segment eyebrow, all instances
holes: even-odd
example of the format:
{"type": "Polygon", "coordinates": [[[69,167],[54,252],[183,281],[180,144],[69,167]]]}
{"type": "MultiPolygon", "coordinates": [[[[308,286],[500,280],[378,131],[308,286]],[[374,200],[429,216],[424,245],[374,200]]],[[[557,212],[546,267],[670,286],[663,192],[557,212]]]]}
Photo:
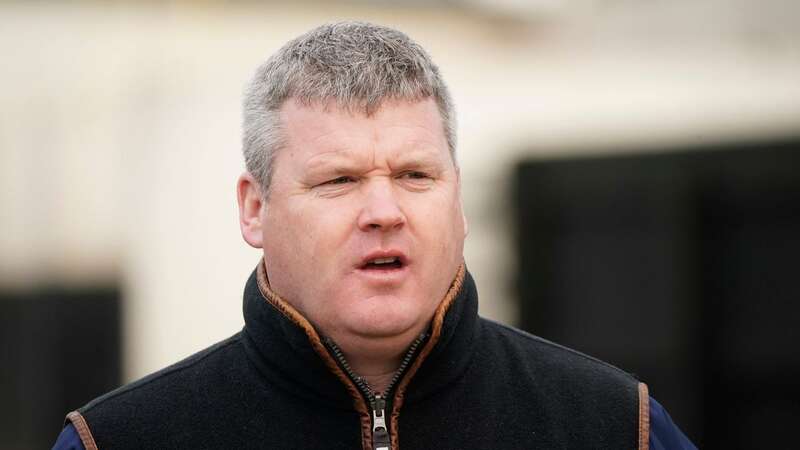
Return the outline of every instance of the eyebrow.
{"type": "Polygon", "coordinates": [[[322,171],[329,172],[343,172],[351,170],[359,164],[358,159],[354,153],[346,149],[339,149],[315,155],[305,163],[305,171],[310,172],[322,171]]]}
{"type": "Polygon", "coordinates": [[[434,167],[440,167],[444,165],[445,159],[440,156],[438,151],[432,151],[420,149],[414,149],[406,152],[403,152],[395,159],[395,163],[390,165],[394,168],[397,167],[406,169],[411,168],[434,167]]]}
{"type": "MultiPolygon", "coordinates": [[[[393,148],[388,149],[388,166],[393,172],[415,170],[421,170],[439,173],[446,170],[447,162],[450,158],[449,151],[441,149],[425,140],[408,140],[393,148]]],[[[303,171],[308,176],[314,177],[347,175],[368,169],[372,162],[372,153],[364,153],[349,147],[336,145],[323,152],[313,156],[305,162],[303,171]]]]}

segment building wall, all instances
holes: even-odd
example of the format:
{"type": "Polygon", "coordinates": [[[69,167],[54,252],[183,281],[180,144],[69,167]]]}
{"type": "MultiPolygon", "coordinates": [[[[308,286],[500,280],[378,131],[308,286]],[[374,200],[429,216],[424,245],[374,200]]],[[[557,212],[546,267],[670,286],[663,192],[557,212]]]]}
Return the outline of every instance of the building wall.
{"type": "Polygon", "coordinates": [[[658,5],[579,1],[556,7],[546,1],[525,8],[507,1],[504,9],[494,9],[486,2],[465,2],[459,7],[375,4],[363,2],[282,4],[276,3],[121,3],[111,6],[90,2],[70,5],[12,2],[0,6],[0,53],[5,56],[0,78],[0,101],[4,105],[0,127],[0,284],[12,288],[48,283],[77,284],[120,282],[124,298],[125,377],[132,380],[235,332],[241,327],[241,287],[260,256],[240,239],[233,183],[243,169],[240,148],[240,94],[256,66],[288,39],[322,22],[354,18],[386,24],[406,31],[430,51],[449,83],[457,104],[464,202],[470,227],[465,260],[478,281],[483,315],[513,324],[517,319],[513,286],[514,265],[508,196],[512,169],[520,157],[548,158],[587,153],[644,151],[672,144],[746,140],[795,133],[800,117],[800,39],[790,19],[800,9],[791,2],[674,2],[658,5]]]}

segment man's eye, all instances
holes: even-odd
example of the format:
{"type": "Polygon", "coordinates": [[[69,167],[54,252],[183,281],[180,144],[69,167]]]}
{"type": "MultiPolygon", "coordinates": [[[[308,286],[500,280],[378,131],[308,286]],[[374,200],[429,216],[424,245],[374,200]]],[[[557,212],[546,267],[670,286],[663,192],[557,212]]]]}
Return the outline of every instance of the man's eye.
{"type": "Polygon", "coordinates": [[[352,177],[346,176],[341,176],[334,179],[328,181],[322,184],[331,185],[337,185],[349,183],[354,181],[356,180],[352,177]]]}
{"type": "Polygon", "coordinates": [[[408,179],[416,180],[420,180],[429,179],[430,177],[429,175],[423,172],[417,171],[411,171],[403,174],[402,177],[408,179]]]}

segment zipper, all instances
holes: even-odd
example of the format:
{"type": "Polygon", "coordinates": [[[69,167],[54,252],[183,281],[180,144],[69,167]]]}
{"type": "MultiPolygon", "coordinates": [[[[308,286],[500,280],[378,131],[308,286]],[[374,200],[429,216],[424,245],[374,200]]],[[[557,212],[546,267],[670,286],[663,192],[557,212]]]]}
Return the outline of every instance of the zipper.
{"type": "Polygon", "coordinates": [[[324,337],[323,341],[328,348],[339,365],[368,401],[371,414],[372,426],[372,438],[373,450],[391,450],[391,439],[386,420],[386,411],[389,410],[387,401],[392,391],[410,364],[420,345],[428,337],[428,333],[422,333],[412,342],[386,388],[382,393],[376,393],[366,380],[355,373],[347,361],[343,353],[336,343],[328,337],[324,337]]]}
{"type": "Polygon", "coordinates": [[[381,394],[376,394],[374,403],[371,406],[373,419],[372,434],[373,450],[391,450],[391,441],[385,419],[386,403],[381,394]]]}

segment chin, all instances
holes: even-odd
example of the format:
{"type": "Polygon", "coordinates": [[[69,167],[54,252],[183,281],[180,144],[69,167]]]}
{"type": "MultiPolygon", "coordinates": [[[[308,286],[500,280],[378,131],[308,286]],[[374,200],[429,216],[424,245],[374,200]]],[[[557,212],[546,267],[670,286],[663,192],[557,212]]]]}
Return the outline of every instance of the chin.
{"type": "Polygon", "coordinates": [[[364,338],[383,338],[402,337],[414,333],[416,328],[420,327],[422,321],[415,315],[401,314],[388,308],[391,311],[385,311],[380,314],[375,314],[371,312],[366,314],[360,314],[356,313],[352,314],[346,324],[346,328],[354,335],[364,338]]]}

